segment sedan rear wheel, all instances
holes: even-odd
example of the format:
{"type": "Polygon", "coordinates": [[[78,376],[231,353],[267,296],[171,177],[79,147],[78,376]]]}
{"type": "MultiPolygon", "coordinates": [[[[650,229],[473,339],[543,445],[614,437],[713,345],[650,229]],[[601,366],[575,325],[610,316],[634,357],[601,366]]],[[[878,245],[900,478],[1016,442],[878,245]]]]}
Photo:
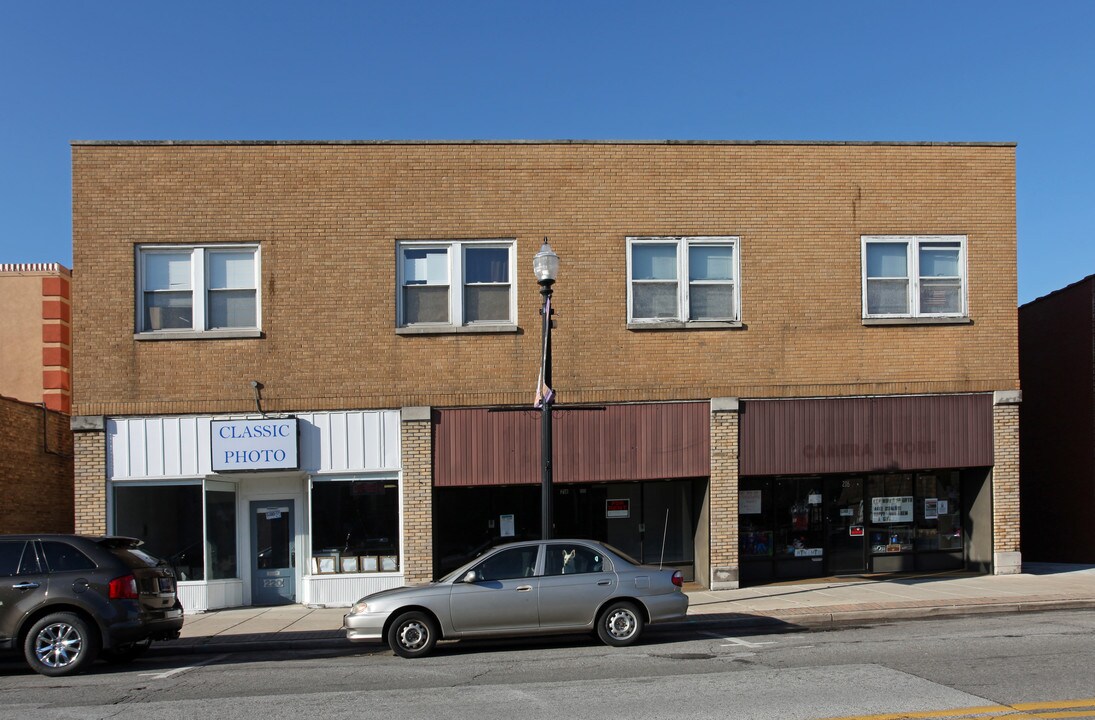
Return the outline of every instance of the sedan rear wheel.
{"type": "Polygon", "coordinates": [[[602,642],[611,646],[621,647],[630,645],[637,641],[643,631],[644,621],[641,613],[631,602],[617,602],[605,608],[598,619],[597,628],[598,635],[602,642]]]}
{"type": "Polygon", "coordinates": [[[24,656],[31,668],[40,674],[57,677],[76,673],[94,661],[98,648],[98,639],[89,626],[82,618],[72,613],[56,613],[41,618],[30,628],[24,643],[24,656]]]}
{"type": "Polygon", "coordinates": [[[437,627],[432,618],[425,613],[415,611],[401,614],[390,626],[387,635],[388,642],[393,651],[398,655],[405,658],[416,658],[428,654],[433,648],[437,640],[437,627]]]}

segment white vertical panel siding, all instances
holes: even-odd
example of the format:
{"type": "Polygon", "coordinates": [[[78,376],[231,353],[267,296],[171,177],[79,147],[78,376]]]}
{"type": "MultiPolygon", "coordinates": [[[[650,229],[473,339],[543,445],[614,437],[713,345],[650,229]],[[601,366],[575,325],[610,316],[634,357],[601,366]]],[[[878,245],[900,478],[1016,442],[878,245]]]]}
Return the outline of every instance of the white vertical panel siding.
{"type": "Polygon", "coordinates": [[[348,607],[366,595],[383,590],[402,587],[405,583],[402,575],[382,575],[376,576],[363,575],[341,576],[305,576],[304,581],[304,604],[334,607],[348,607]]]}
{"type": "MultiPolygon", "coordinates": [[[[211,473],[210,438],[211,416],[186,416],[181,417],[125,418],[108,420],[107,471],[110,479],[202,477],[211,473]]],[[[299,414],[301,470],[313,473],[398,471],[400,467],[399,410],[355,411],[299,414]]]]}

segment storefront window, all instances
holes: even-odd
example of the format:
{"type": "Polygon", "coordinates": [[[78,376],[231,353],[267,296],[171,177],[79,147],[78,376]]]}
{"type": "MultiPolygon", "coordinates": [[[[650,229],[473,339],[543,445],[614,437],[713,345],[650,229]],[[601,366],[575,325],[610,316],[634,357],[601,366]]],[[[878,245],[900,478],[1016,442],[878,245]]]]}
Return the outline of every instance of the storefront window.
{"type": "Polygon", "coordinates": [[[959,474],[953,470],[935,473],[921,473],[916,476],[916,503],[914,508],[917,528],[915,544],[917,551],[928,551],[939,550],[947,551],[962,550],[963,544],[959,487],[959,474]]]}
{"type": "Polygon", "coordinates": [[[892,475],[873,475],[868,477],[868,495],[870,499],[870,525],[869,529],[870,549],[871,554],[892,554],[912,551],[915,532],[914,515],[915,499],[913,493],[913,474],[894,474],[892,475]]]}
{"type": "Polygon", "coordinates": [[[312,573],[398,571],[401,566],[399,555],[399,484],[393,480],[315,480],[311,495],[312,531],[312,573]]]}
{"type": "Polygon", "coordinates": [[[743,478],[739,496],[740,551],[743,559],[771,558],[773,553],[773,540],[771,502],[771,483],[760,479],[743,478]]]}
{"type": "Polygon", "coordinates": [[[179,580],[185,581],[205,579],[202,533],[202,489],[200,484],[140,486],[118,485],[114,487],[114,531],[117,535],[135,537],[144,541],[143,550],[164,560],[174,567],[179,580]]]}
{"type": "Polygon", "coordinates": [[[238,578],[236,536],[236,493],[234,484],[216,481],[207,481],[205,487],[207,542],[207,550],[209,561],[209,579],[238,578]]]}
{"type": "Polygon", "coordinates": [[[821,483],[818,478],[787,478],[777,480],[775,484],[775,538],[774,553],[777,559],[797,558],[802,559],[821,558],[825,548],[823,501],[821,483]]]}

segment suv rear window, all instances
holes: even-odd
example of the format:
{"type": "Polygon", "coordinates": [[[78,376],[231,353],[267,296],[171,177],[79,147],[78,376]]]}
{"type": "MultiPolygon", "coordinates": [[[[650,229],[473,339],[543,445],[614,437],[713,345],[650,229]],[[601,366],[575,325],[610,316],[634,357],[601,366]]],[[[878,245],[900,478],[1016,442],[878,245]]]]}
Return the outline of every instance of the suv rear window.
{"type": "Polygon", "coordinates": [[[125,565],[131,569],[135,569],[147,567],[155,567],[166,564],[159,559],[137,548],[110,547],[110,552],[122,561],[125,565]]]}
{"type": "Polygon", "coordinates": [[[66,543],[55,541],[43,541],[41,544],[43,549],[46,562],[50,572],[60,572],[96,569],[96,564],[81,551],[66,543]]]}

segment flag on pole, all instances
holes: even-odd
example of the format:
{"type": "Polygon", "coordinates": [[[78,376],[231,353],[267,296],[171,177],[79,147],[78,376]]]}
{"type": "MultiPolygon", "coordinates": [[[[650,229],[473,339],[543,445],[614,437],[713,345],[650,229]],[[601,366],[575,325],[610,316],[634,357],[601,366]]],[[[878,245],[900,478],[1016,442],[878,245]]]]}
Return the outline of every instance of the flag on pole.
{"type": "Polygon", "coordinates": [[[553,401],[554,391],[546,384],[546,373],[548,358],[548,349],[550,345],[551,321],[551,299],[549,295],[546,299],[543,311],[545,315],[545,329],[543,335],[543,341],[541,357],[541,363],[534,406],[540,408],[544,403],[553,401]]]}

